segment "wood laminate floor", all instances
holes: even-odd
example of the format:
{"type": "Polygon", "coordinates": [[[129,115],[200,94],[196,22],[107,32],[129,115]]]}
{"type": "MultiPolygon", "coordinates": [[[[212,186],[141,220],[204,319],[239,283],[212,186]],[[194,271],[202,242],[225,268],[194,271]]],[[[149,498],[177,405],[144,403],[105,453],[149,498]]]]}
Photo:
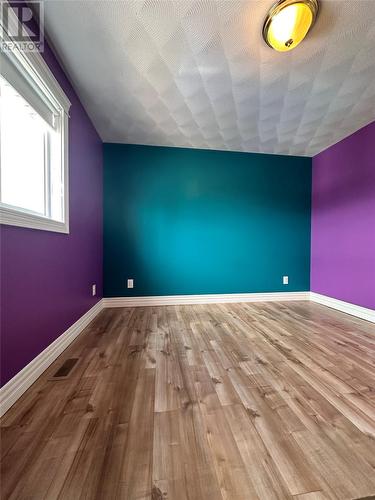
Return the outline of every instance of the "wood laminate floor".
{"type": "Polygon", "coordinates": [[[375,498],[375,328],[372,324],[309,302],[269,303],[147,307],[104,310],[84,332],[24,395],[2,419],[2,499],[8,499],[243,500],[295,499],[304,500],[375,498]],[[52,377],[66,361],[73,358],[79,359],[69,374],[62,369],[58,380],[52,377]]]}

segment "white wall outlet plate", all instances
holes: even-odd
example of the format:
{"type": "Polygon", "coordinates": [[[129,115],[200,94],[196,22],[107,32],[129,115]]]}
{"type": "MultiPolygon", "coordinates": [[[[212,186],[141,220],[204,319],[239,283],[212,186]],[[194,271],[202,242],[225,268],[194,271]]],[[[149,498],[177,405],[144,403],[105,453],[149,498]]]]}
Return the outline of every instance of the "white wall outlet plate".
{"type": "Polygon", "coordinates": [[[127,288],[134,288],[134,280],[132,279],[128,279],[127,282],[127,288]]]}
{"type": "Polygon", "coordinates": [[[288,276],[283,276],[283,284],[286,285],[289,283],[289,280],[288,276]]]}
{"type": "Polygon", "coordinates": [[[96,296],[96,284],[92,284],[92,296],[96,296]]]}

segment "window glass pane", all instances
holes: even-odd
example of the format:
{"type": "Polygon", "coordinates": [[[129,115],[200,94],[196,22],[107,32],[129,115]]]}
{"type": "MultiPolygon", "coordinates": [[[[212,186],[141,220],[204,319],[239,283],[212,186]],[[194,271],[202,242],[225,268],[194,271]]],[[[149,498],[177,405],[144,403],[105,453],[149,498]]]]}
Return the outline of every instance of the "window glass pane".
{"type": "Polygon", "coordinates": [[[44,215],[48,215],[47,209],[48,205],[46,197],[46,183],[48,179],[45,174],[45,148],[46,138],[50,129],[48,125],[6,81],[0,77],[1,91],[1,201],[10,205],[30,210],[44,215]]]}

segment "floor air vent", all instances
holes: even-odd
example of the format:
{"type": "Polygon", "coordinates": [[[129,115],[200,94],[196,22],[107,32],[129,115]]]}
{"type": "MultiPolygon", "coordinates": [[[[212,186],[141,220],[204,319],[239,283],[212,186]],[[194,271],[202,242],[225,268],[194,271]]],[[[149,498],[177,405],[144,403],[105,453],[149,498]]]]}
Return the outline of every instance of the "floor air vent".
{"type": "Polygon", "coordinates": [[[63,379],[68,378],[68,377],[72,372],[76,365],[79,359],[80,358],[70,358],[64,361],[64,362],[52,377],[53,380],[59,379],[63,379]]]}

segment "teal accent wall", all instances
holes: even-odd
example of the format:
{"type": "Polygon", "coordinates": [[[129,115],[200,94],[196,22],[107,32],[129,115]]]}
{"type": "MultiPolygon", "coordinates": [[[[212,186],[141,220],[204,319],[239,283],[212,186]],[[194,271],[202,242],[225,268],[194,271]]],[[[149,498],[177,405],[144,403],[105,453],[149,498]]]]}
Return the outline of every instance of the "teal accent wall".
{"type": "Polygon", "coordinates": [[[275,291],[309,291],[311,186],[311,158],[135,145],[104,144],[104,295],[108,297],[189,294],[267,292],[275,291]],[[135,289],[126,289],[127,277],[135,280],[135,289]],[[282,275],[289,275],[289,286],[282,285],[282,275]]]}

